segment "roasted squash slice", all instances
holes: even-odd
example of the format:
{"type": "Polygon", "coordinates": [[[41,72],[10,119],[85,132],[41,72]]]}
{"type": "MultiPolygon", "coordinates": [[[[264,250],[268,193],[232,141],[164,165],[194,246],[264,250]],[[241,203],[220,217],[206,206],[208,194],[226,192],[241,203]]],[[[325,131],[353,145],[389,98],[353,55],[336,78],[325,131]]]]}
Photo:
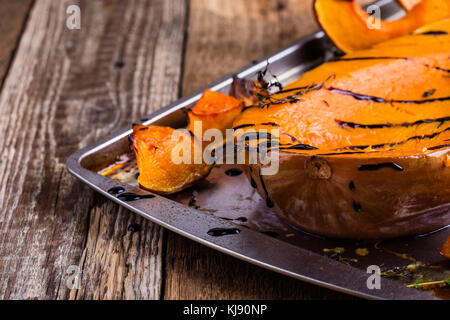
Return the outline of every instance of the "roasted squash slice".
{"type": "Polygon", "coordinates": [[[402,6],[405,10],[409,11],[415,6],[421,2],[421,0],[398,0],[398,1],[402,6]]]}
{"type": "Polygon", "coordinates": [[[188,131],[177,131],[170,127],[134,125],[133,132],[129,137],[132,150],[135,152],[139,171],[138,182],[142,187],[155,192],[163,194],[168,194],[176,192],[188,187],[197,181],[205,177],[210,172],[212,165],[203,163],[201,156],[201,143],[194,138],[188,131]],[[195,159],[196,154],[194,148],[200,149],[200,159],[195,159]],[[187,158],[184,162],[183,157],[187,158]]]}
{"type": "Polygon", "coordinates": [[[131,147],[136,155],[139,172],[138,182],[142,187],[161,194],[168,194],[177,192],[190,186],[195,182],[205,177],[210,171],[213,165],[213,160],[207,163],[204,162],[203,153],[205,148],[210,142],[202,143],[203,133],[208,129],[217,129],[224,132],[226,128],[231,128],[233,122],[244,106],[243,102],[233,97],[206,89],[202,97],[188,113],[189,123],[186,131],[178,131],[169,127],[133,125],[133,133],[130,137],[131,147]],[[180,153],[175,155],[178,160],[174,162],[174,150],[180,153]],[[183,152],[189,153],[183,161],[183,152]],[[199,128],[195,127],[196,121],[199,128]]]}
{"type": "MultiPolygon", "coordinates": [[[[375,44],[397,37],[408,34],[421,26],[450,17],[450,1],[446,0],[423,0],[411,8],[404,17],[398,20],[389,22],[373,18],[361,8],[357,1],[353,0],[315,0],[314,6],[317,19],[322,28],[339,49],[347,53],[355,51],[369,48],[375,44]]],[[[410,6],[413,4],[405,2],[405,5],[410,6]]]]}
{"type": "Polygon", "coordinates": [[[262,164],[246,164],[245,170],[249,177],[258,184],[258,191],[277,211],[280,216],[293,225],[310,232],[331,237],[370,239],[389,238],[428,232],[450,223],[450,26],[450,20],[445,20],[423,29],[416,33],[379,44],[370,49],[353,53],[336,60],[328,62],[309,72],[277,93],[264,98],[253,107],[245,109],[232,125],[243,130],[267,129],[268,123],[279,129],[280,137],[274,137],[268,151],[279,151],[279,172],[273,175],[261,175],[262,164]],[[440,30],[439,34],[422,33],[426,30],[440,30]]]}
{"type": "Polygon", "coordinates": [[[234,120],[240,113],[244,106],[243,102],[231,96],[218,92],[206,89],[201,97],[192,109],[188,111],[188,115],[189,121],[187,129],[200,139],[205,131],[209,129],[217,129],[222,131],[225,137],[225,130],[231,127],[234,120]],[[195,127],[196,123],[198,127],[195,127]]]}

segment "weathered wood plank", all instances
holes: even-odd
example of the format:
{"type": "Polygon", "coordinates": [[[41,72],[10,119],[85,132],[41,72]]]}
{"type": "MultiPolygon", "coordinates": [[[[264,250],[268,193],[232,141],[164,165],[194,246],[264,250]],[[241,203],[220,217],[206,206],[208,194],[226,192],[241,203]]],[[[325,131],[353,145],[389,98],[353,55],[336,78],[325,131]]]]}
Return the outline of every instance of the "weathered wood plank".
{"type": "Polygon", "coordinates": [[[79,148],[91,143],[110,132],[175,99],[178,95],[181,70],[186,9],[185,1],[176,0],[132,1],[68,1],[36,0],[12,66],[0,97],[0,144],[3,159],[0,163],[0,298],[67,298],[78,299],[101,298],[124,298],[157,299],[161,294],[162,251],[163,229],[142,219],[95,194],[65,170],[64,163],[69,154],[79,148]],[[81,8],[81,30],[67,30],[66,25],[66,10],[69,4],[79,4],[81,8]],[[66,283],[71,278],[67,271],[71,265],[78,266],[82,272],[81,289],[68,290],[66,283]],[[140,225],[140,232],[127,231],[130,224],[140,225]]]}
{"type": "MultiPolygon", "coordinates": [[[[276,1],[260,0],[191,0],[187,47],[183,85],[183,94],[188,93],[278,48],[317,28],[313,18],[311,0],[280,0],[276,1]]],[[[347,296],[285,277],[240,261],[188,240],[168,231],[166,263],[165,299],[295,299],[348,298],[347,296]]]]}
{"type": "Polygon", "coordinates": [[[13,54],[19,42],[20,36],[27,19],[29,12],[31,8],[32,0],[18,0],[14,1],[6,0],[0,0],[0,37],[1,41],[0,56],[0,89],[3,82],[10,64],[13,54]]]}

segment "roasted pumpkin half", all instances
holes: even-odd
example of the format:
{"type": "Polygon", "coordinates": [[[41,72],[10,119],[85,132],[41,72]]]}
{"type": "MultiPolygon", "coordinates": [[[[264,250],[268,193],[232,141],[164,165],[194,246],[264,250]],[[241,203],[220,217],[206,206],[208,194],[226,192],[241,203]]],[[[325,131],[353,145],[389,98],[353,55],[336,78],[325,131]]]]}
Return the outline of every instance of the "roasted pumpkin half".
{"type": "Polygon", "coordinates": [[[273,206],[281,217],[293,225],[307,231],[326,236],[344,238],[373,239],[389,238],[429,232],[450,223],[450,20],[445,20],[423,28],[419,32],[387,41],[368,49],[350,54],[324,64],[309,72],[277,93],[262,98],[255,106],[244,109],[233,125],[244,131],[266,129],[269,125],[279,129],[279,137],[273,137],[267,151],[279,151],[279,172],[273,175],[261,175],[262,164],[247,164],[244,168],[248,176],[257,183],[258,192],[273,206]]]}
{"type": "Polygon", "coordinates": [[[205,177],[211,169],[212,165],[204,163],[201,160],[196,162],[194,148],[198,148],[201,152],[201,143],[196,139],[187,131],[181,131],[168,127],[157,126],[133,125],[133,132],[129,137],[132,150],[135,152],[139,172],[138,183],[146,189],[163,194],[168,194],[176,192],[188,187],[197,181],[205,177]],[[183,157],[187,158],[184,162],[183,157]]]}
{"type": "Polygon", "coordinates": [[[405,16],[398,20],[394,21],[384,21],[380,19],[373,18],[365,11],[361,7],[355,0],[315,0],[314,6],[317,20],[325,32],[338,48],[347,53],[355,51],[369,48],[375,44],[400,36],[405,35],[422,26],[428,24],[450,17],[450,0],[445,0],[403,1],[404,6],[410,9],[405,16]]]}

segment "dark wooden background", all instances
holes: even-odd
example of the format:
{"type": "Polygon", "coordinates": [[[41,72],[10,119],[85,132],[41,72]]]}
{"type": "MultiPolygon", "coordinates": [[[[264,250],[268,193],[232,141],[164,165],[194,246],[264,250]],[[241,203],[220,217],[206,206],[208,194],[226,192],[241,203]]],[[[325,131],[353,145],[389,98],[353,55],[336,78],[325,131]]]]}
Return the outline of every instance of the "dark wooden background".
{"type": "Polygon", "coordinates": [[[136,0],[130,1],[108,0],[63,1],[59,0],[0,0],[0,145],[2,152],[0,163],[0,299],[337,299],[349,297],[265,270],[214,251],[161,228],[120,207],[94,192],[71,176],[65,169],[65,159],[74,151],[210,82],[317,29],[310,0],[136,0]],[[70,30],[66,27],[67,7],[75,3],[81,7],[81,30],[70,30]],[[70,276],[70,265],[78,266],[82,273],[80,289],[69,289],[66,284],[70,276]],[[128,230],[130,224],[140,225],[140,231],[132,232],[128,230]]]}

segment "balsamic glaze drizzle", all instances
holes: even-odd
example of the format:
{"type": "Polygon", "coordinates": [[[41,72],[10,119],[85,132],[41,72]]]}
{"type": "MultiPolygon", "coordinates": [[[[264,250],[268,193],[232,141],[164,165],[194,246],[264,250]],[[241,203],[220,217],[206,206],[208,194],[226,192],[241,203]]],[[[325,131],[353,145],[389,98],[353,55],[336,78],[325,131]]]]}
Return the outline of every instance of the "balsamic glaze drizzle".
{"type": "Polygon", "coordinates": [[[389,168],[393,169],[397,171],[403,171],[403,167],[393,162],[387,162],[385,163],[373,164],[359,165],[358,168],[359,171],[375,171],[384,168],[389,168]]]}
{"type": "Polygon", "coordinates": [[[239,234],[240,232],[241,231],[237,228],[212,228],[214,229],[210,229],[207,233],[208,235],[216,237],[221,236],[236,234],[239,234]]]}
{"type": "Polygon", "coordinates": [[[270,198],[267,190],[261,173],[261,169],[260,168],[259,175],[260,179],[263,190],[265,194],[266,202],[267,207],[272,208],[274,207],[274,205],[270,198]]]}
{"type": "Polygon", "coordinates": [[[430,35],[437,36],[444,35],[448,35],[448,32],[444,31],[428,31],[426,32],[420,33],[417,35],[430,35]]]}
{"type": "Polygon", "coordinates": [[[426,98],[432,96],[436,91],[436,89],[431,89],[427,91],[425,91],[422,95],[422,97],[426,98]]]}
{"type": "Polygon", "coordinates": [[[225,172],[226,175],[231,177],[238,176],[241,174],[242,174],[242,170],[241,170],[237,168],[233,168],[228,170],[225,172]]]}
{"type": "Polygon", "coordinates": [[[364,152],[366,151],[347,151],[345,152],[339,152],[329,153],[315,154],[318,156],[329,156],[340,155],[357,154],[373,153],[377,153],[379,151],[364,152]]]}
{"type": "Polygon", "coordinates": [[[441,134],[445,132],[450,131],[450,127],[447,127],[447,128],[441,131],[435,132],[431,134],[426,135],[414,136],[402,141],[394,143],[385,143],[373,145],[363,145],[347,146],[341,149],[359,150],[364,149],[365,149],[370,147],[374,149],[382,148],[386,146],[392,147],[403,144],[409,141],[414,140],[432,139],[441,134]]]}
{"type": "Polygon", "coordinates": [[[267,235],[271,237],[277,237],[279,234],[277,232],[271,231],[264,231],[260,233],[267,235]]]}
{"type": "Polygon", "coordinates": [[[355,201],[353,201],[353,208],[356,212],[360,212],[362,208],[362,205],[359,203],[355,201]]]}
{"type": "Polygon", "coordinates": [[[260,125],[265,126],[273,126],[278,127],[279,125],[273,122],[265,122],[267,123],[253,124],[245,124],[239,125],[233,128],[233,130],[237,130],[242,128],[258,126],[260,125]]]}
{"type": "Polygon", "coordinates": [[[148,199],[155,198],[155,196],[153,195],[139,195],[132,193],[122,193],[117,196],[117,198],[120,200],[128,202],[133,201],[135,201],[143,199],[148,199]]]}
{"type": "Polygon", "coordinates": [[[386,99],[379,97],[361,94],[349,90],[345,90],[337,88],[332,87],[328,89],[330,92],[334,92],[339,94],[351,96],[357,100],[372,101],[378,103],[389,103],[412,104],[423,104],[435,102],[449,101],[450,97],[443,97],[431,99],[417,100],[402,100],[390,99],[386,99]]]}
{"type": "Polygon", "coordinates": [[[319,149],[310,145],[304,144],[298,144],[287,147],[279,147],[280,150],[317,150],[319,149]]]}
{"type": "Polygon", "coordinates": [[[238,126],[237,126],[233,128],[233,130],[237,130],[243,128],[252,127],[256,125],[254,124],[243,124],[238,126]]]}
{"type": "Polygon", "coordinates": [[[114,187],[113,187],[107,190],[108,193],[112,195],[120,194],[124,192],[126,190],[122,187],[118,186],[114,187]]]}
{"type": "Polygon", "coordinates": [[[321,90],[324,86],[326,82],[335,77],[335,74],[333,74],[323,81],[323,82],[318,84],[314,83],[308,86],[287,89],[276,92],[274,94],[266,95],[257,94],[259,100],[259,104],[244,107],[241,111],[242,113],[248,109],[256,107],[259,108],[263,108],[272,105],[286,104],[299,102],[304,99],[299,97],[302,96],[312,91],[321,90]],[[283,98],[279,98],[274,96],[284,93],[291,92],[293,91],[297,91],[292,94],[283,98]]]}
{"type": "Polygon", "coordinates": [[[350,181],[349,184],[349,189],[352,191],[356,190],[355,189],[355,185],[353,181],[350,181]]]}
{"type": "Polygon", "coordinates": [[[450,147],[450,144],[442,144],[444,145],[440,145],[432,147],[426,148],[429,150],[438,150],[446,147],[450,147]]]}
{"type": "Polygon", "coordinates": [[[395,123],[373,124],[362,124],[351,122],[344,121],[340,120],[335,120],[341,128],[348,127],[354,129],[358,128],[369,129],[379,129],[383,128],[402,127],[409,127],[423,124],[428,123],[426,124],[433,123],[440,123],[440,127],[444,123],[450,120],[450,116],[448,117],[444,117],[433,119],[428,119],[418,120],[414,122],[408,122],[393,124],[395,123]]]}

